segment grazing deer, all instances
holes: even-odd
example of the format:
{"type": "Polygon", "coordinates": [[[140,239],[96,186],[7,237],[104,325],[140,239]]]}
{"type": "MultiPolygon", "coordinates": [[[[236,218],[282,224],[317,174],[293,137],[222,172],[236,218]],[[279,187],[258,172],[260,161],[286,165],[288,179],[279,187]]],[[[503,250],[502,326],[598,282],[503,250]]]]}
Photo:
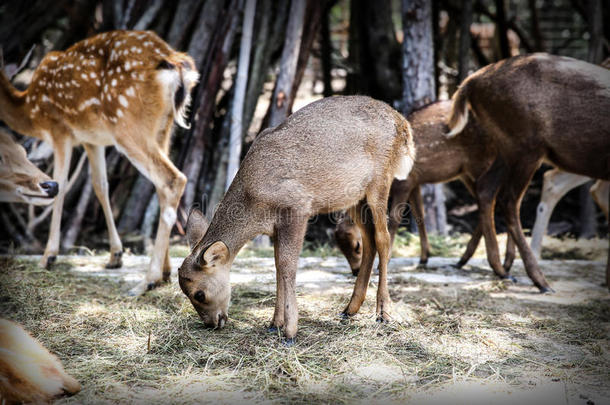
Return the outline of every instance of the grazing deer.
{"type": "Polygon", "coordinates": [[[51,203],[58,192],[58,184],[27,159],[25,149],[13,139],[12,135],[0,127],[0,201],[5,202],[12,202],[25,203],[37,205],[47,205],[51,203]]]}
{"type": "Polygon", "coordinates": [[[59,359],[52,354],[18,324],[5,319],[0,319],[0,403],[5,404],[34,403],[48,403],[55,399],[67,395],[73,395],[81,391],[81,386],[75,379],[65,372],[59,359]]]}
{"type": "MultiPolygon", "coordinates": [[[[418,226],[421,247],[420,256],[420,265],[426,265],[429,255],[429,244],[423,218],[424,212],[420,186],[425,183],[445,182],[460,178],[472,195],[476,197],[480,207],[487,212],[493,212],[495,191],[486,189],[484,184],[480,184],[476,181],[481,175],[490,169],[496,157],[495,147],[474,120],[470,120],[461,137],[447,139],[444,135],[447,131],[446,121],[451,109],[451,101],[439,101],[412,113],[408,118],[412,126],[417,154],[413,168],[406,180],[395,180],[391,188],[388,227],[392,243],[408,200],[411,204],[418,226]]],[[[350,218],[346,217],[337,224],[335,235],[339,248],[346,257],[354,275],[358,273],[361,261],[361,235],[350,218]]],[[[506,279],[514,258],[515,250],[512,238],[508,238],[506,256],[504,266],[492,268],[499,277],[506,279]]],[[[466,264],[476,249],[482,236],[480,224],[475,230],[464,254],[456,266],[460,267],[466,264]]],[[[495,232],[485,237],[496,238],[495,232]]],[[[500,262],[491,258],[490,263],[500,262]]]]}
{"type": "Polygon", "coordinates": [[[246,242],[261,233],[274,236],[277,288],[277,298],[271,327],[282,328],[289,343],[296,333],[298,316],[295,289],[296,271],[308,220],[312,215],[347,209],[360,228],[363,238],[363,259],[351,299],[343,314],[349,316],[356,314],[365,298],[375,255],[379,254],[379,281],[376,312],[379,321],[389,320],[390,299],[387,286],[387,267],[390,251],[390,239],[387,229],[386,213],[388,196],[393,177],[406,178],[414,160],[414,147],[409,124],[401,115],[386,104],[367,97],[353,96],[327,98],[310,104],[289,117],[279,126],[265,130],[255,139],[231,185],[216,211],[206,233],[199,224],[202,216],[197,210],[191,213],[187,226],[192,250],[179,269],[179,283],[206,326],[223,327],[226,321],[230,295],[229,271],[236,254],[246,242]]]}
{"type": "Polygon", "coordinates": [[[100,34],[77,43],[65,51],[49,53],[35,71],[29,88],[25,91],[17,91],[4,75],[0,73],[0,118],[17,132],[42,139],[52,144],[54,152],[54,178],[59,184],[59,191],[54,205],[49,237],[41,265],[46,268],[55,260],[59,247],[60,223],[72,148],[80,143],[84,146],[91,166],[93,189],[103,208],[109,233],[111,257],[108,267],[121,267],[122,246],[114,222],[109,202],[104,147],[112,144],[121,152],[155,185],[159,199],[161,213],[151,262],[146,278],[130,292],[135,296],[169,279],[170,272],[168,251],[169,235],[176,218],[176,210],[186,182],[185,176],[167,158],[173,121],[186,128],[185,113],[190,101],[190,92],[199,77],[193,61],[188,55],[174,51],[153,32],[127,31],[115,31],[100,34]]]}
{"type": "MultiPolygon", "coordinates": [[[[531,245],[531,249],[537,259],[540,259],[542,244],[542,240],[546,232],[553,210],[560,199],[572,189],[584,184],[590,180],[588,177],[566,172],[556,169],[545,171],[541,199],[537,207],[536,221],[532,230],[531,245]]],[[[591,187],[590,191],[595,201],[600,207],[608,220],[609,212],[609,182],[599,180],[591,187]]]]}
{"type": "MultiPolygon", "coordinates": [[[[562,170],[598,179],[610,180],[610,72],[604,68],[570,58],[539,53],[510,58],[480,69],[465,80],[453,97],[452,111],[448,123],[450,130],[448,137],[459,136],[468,122],[469,110],[473,113],[482,129],[492,137],[505,164],[503,170],[483,175],[493,184],[503,187],[505,198],[498,200],[507,218],[507,227],[518,248],[528,275],[541,292],[552,291],[540,269],[522,231],[519,215],[522,196],[534,173],[544,159],[562,170]]],[[[607,282],[610,288],[610,256],[607,265],[607,282]]],[[[482,226],[490,227],[488,222],[482,226]]],[[[493,248],[497,251],[497,242],[493,248]]]]}

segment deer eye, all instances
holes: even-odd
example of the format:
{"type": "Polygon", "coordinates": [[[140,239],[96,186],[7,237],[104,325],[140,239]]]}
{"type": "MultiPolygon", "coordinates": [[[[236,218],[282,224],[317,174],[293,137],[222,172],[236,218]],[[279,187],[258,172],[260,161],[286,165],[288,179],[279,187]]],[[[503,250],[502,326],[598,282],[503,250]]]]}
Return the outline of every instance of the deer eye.
{"type": "Polygon", "coordinates": [[[194,294],[193,298],[197,301],[201,303],[204,303],[205,301],[205,294],[203,291],[199,290],[194,294]]]}

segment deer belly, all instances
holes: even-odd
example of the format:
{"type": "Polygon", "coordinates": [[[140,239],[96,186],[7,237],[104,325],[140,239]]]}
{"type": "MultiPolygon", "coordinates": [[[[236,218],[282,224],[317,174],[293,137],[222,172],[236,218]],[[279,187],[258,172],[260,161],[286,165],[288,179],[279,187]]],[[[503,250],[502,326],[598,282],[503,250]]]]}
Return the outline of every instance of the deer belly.
{"type": "Polygon", "coordinates": [[[74,130],[74,135],[77,140],[81,143],[87,143],[100,146],[106,146],[114,144],[114,138],[111,133],[103,130],[94,131],[90,130],[74,130]]]}

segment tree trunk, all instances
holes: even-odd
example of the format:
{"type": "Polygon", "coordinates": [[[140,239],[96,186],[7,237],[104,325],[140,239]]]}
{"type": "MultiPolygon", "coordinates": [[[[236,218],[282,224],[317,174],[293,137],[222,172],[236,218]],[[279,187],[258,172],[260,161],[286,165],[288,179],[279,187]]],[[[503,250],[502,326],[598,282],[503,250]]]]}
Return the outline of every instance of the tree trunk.
{"type": "MultiPolygon", "coordinates": [[[[434,69],[434,54],[431,3],[426,0],[402,0],[403,8],[402,12],[404,36],[403,43],[403,91],[402,112],[406,116],[414,110],[422,107],[434,101],[436,97],[434,69]]],[[[424,195],[425,210],[428,214],[425,219],[429,225],[429,231],[442,233],[446,232],[446,212],[443,193],[441,184],[424,186],[421,190],[428,190],[424,195]]]]}
{"type": "Polygon", "coordinates": [[[331,69],[332,71],[332,45],[330,36],[329,17],[330,8],[328,8],[322,13],[321,28],[321,58],[323,82],[323,97],[329,97],[333,95],[331,69]]]}
{"type": "Polygon", "coordinates": [[[291,4],[285,40],[281,58],[279,72],[274,92],[271,103],[269,121],[269,127],[274,127],[281,123],[289,114],[289,101],[292,97],[293,91],[293,84],[295,77],[302,37],[306,5],[307,1],[292,1],[291,4]]]}
{"type": "Polygon", "coordinates": [[[460,21],[459,53],[458,60],[458,76],[457,80],[459,84],[468,76],[469,66],[469,52],[471,40],[470,28],[472,21],[472,0],[464,0],[462,4],[462,9],[460,21]]]}
{"type": "Polygon", "coordinates": [[[254,18],[256,7],[256,0],[246,0],[245,14],[244,15],[237,76],[235,84],[235,88],[234,99],[232,109],[229,148],[229,154],[227,166],[226,181],[225,190],[227,190],[239,168],[244,129],[243,122],[243,114],[247,83],[248,79],[249,63],[252,40],[253,26],[254,18]]]}
{"type": "Polygon", "coordinates": [[[509,44],[508,39],[508,29],[505,12],[505,0],[495,0],[496,10],[496,31],[499,39],[500,55],[502,59],[507,58],[511,56],[509,44]]]}
{"type": "Polygon", "coordinates": [[[544,46],[542,33],[540,27],[540,23],[538,10],[536,4],[536,0],[528,0],[530,10],[531,22],[531,34],[534,41],[534,51],[539,52],[544,52],[544,46]]]}

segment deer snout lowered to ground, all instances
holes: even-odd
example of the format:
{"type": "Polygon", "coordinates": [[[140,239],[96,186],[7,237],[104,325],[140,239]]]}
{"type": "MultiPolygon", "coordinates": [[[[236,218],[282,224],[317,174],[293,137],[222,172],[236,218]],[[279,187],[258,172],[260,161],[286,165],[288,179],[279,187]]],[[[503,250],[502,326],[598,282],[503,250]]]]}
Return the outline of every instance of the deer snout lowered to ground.
{"type": "Polygon", "coordinates": [[[55,399],[67,395],[73,395],[81,391],[81,386],[75,379],[65,372],[60,361],[19,325],[6,319],[0,319],[0,403],[5,404],[34,403],[48,403],[55,399]]]}
{"type": "MultiPolygon", "coordinates": [[[[483,174],[491,170],[497,155],[495,146],[490,138],[484,134],[475,120],[470,120],[465,128],[461,137],[447,139],[444,135],[447,131],[446,121],[451,110],[452,101],[441,101],[429,105],[411,114],[408,118],[412,126],[417,154],[413,168],[406,180],[394,180],[390,193],[388,228],[393,242],[407,202],[410,202],[418,226],[421,248],[420,265],[426,265],[429,255],[429,244],[423,218],[424,212],[420,186],[425,183],[447,182],[457,178],[461,179],[472,195],[476,197],[479,208],[486,212],[482,219],[492,218],[488,213],[492,212],[496,195],[496,189],[490,189],[485,181],[477,181],[483,174]]],[[[358,229],[350,218],[346,217],[337,224],[335,235],[339,248],[346,257],[354,274],[357,274],[361,261],[361,237],[358,229]]],[[[501,278],[506,278],[514,259],[515,245],[509,236],[504,265],[499,265],[499,258],[491,257],[489,261],[496,274],[501,278]]],[[[482,228],[480,223],[475,230],[464,254],[457,264],[459,268],[467,263],[476,250],[482,235],[482,228]]],[[[495,239],[495,233],[484,236],[495,239]]]]}
{"type": "Polygon", "coordinates": [[[271,327],[283,329],[286,339],[296,336],[298,315],[295,291],[295,281],[299,254],[301,250],[308,220],[312,215],[347,209],[363,235],[363,259],[351,300],[343,312],[346,317],[357,313],[365,297],[375,256],[379,254],[379,281],[376,312],[379,320],[389,320],[390,299],[387,284],[387,267],[390,251],[390,237],[387,230],[386,212],[389,190],[394,177],[405,179],[411,169],[415,152],[409,124],[401,115],[386,104],[367,97],[353,96],[328,98],[313,103],[295,113],[279,126],[265,130],[254,141],[231,185],[215,213],[207,231],[200,224],[201,214],[194,210],[187,226],[192,250],[179,269],[179,284],[202,319],[208,326],[223,326],[227,319],[230,294],[229,271],[236,255],[244,244],[258,234],[273,235],[274,242],[277,288],[277,297],[271,327]]]}
{"type": "MultiPolygon", "coordinates": [[[[539,53],[526,56],[513,57],[482,68],[467,78],[453,97],[453,106],[448,124],[451,130],[448,136],[462,136],[462,131],[469,121],[469,112],[473,113],[485,133],[491,136],[505,165],[504,173],[491,179],[491,183],[503,188],[506,197],[498,200],[506,215],[508,231],[515,241],[524,263],[528,275],[542,292],[550,291],[550,287],[539,267],[532,251],[526,242],[521,226],[519,213],[522,196],[534,173],[544,159],[564,171],[603,180],[610,180],[610,71],[601,67],[570,58],[539,53]]],[[[607,264],[607,283],[610,287],[610,257],[607,264]]],[[[490,248],[497,250],[497,243],[490,248]]],[[[489,221],[482,226],[491,226],[489,221]]]]}
{"type": "Polygon", "coordinates": [[[100,34],[77,43],[65,51],[48,53],[34,73],[31,84],[26,91],[18,91],[0,71],[0,119],[17,132],[45,140],[54,147],[54,179],[59,183],[59,191],[54,204],[48,242],[40,265],[47,267],[54,261],[59,250],[60,225],[72,148],[80,143],[84,146],[90,163],[93,188],[104,212],[109,235],[111,257],[107,267],[121,267],[122,245],[115,226],[109,200],[105,158],[105,146],[113,145],[131,161],[155,186],[159,199],[161,213],[151,262],[145,279],[130,291],[135,296],[170,278],[170,268],[168,250],[170,232],[175,222],[177,206],[187,180],[172,163],[168,157],[171,130],[175,121],[186,128],[185,112],[190,102],[190,91],[199,79],[193,60],[188,55],[175,51],[154,33],[145,31],[113,31],[100,34]]]}
{"type": "Polygon", "coordinates": [[[52,203],[59,190],[58,184],[27,159],[25,149],[15,141],[10,133],[0,127],[0,201],[5,202],[12,202],[25,203],[37,205],[47,205],[52,203]]]}

